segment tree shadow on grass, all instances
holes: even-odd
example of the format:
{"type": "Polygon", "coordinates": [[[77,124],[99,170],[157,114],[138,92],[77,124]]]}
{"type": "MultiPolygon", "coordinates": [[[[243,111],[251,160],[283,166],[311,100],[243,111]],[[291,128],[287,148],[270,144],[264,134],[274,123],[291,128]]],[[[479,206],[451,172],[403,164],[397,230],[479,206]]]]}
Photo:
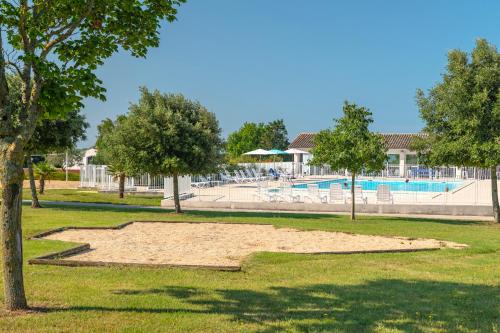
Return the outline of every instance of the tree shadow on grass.
{"type": "Polygon", "coordinates": [[[173,210],[154,206],[148,207],[142,207],[133,205],[121,204],[91,203],[80,203],[70,202],[63,204],[59,204],[54,202],[46,205],[47,208],[64,211],[78,211],[109,212],[142,212],[164,214],[171,214],[176,217],[185,217],[186,221],[190,217],[201,217],[214,219],[219,218],[275,218],[298,219],[333,219],[341,217],[345,219],[345,216],[329,214],[306,214],[298,213],[264,212],[248,212],[226,211],[216,211],[186,210],[184,214],[174,214],[173,210]]]}
{"type": "Polygon", "coordinates": [[[215,290],[168,286],[143,290],[115,290],[111,294],[127,297],[145,296],[157,298],[174,298],[182,301],[186,306],[179,308],[123,308],[89,307],[82,306],[69,308],[68,311],[92,311],[164,313],[191,313],[203,315],[227,315],[236,322],[258,324],[261,328],[260,332],[280,332],[284,331],[313,332],[321,331],[370,332],[382,328],[407,332],[424,332],[435,329],[453,332],[467,332],[472,331],[491,332],[500,327],[500,288],[492,286],[430,281],[411,281],[386,279],[355,285],[318,284],[295,287],[275,286],[262,291],[246,289],[225,289],[215,290]]]}
{"type": "MultiPolygon", "coordinates": [[[[316,220],[320,219],[339,220],[349,222],[347,214],[337,214],[333,213],[329,214],[314,213],[278,212],[245,212],[231,211],[201,210],[191,210],[187,209],[184,216],[202,217],[211,219],[224,218],[271,218],[294,219],[303,219],[316,220]]],[[[43,202],[45,207],[58,210],[77,211],[87,211],[120,212],[143,212],[165,214],[171,214],[175,211],[157,206],[149,207],[123,203],[118,204],[97,202],[43,202]]],[[[358,215],[358,222],[378,220],[409,222],[415,222],[457,225],[484,225],[491,224],[491,222],[472,220],[439,219],[412,217],[384,216],[370,215],[358,215]]],[[[23,205],[30,205],[27,201],[23,205]]]]}

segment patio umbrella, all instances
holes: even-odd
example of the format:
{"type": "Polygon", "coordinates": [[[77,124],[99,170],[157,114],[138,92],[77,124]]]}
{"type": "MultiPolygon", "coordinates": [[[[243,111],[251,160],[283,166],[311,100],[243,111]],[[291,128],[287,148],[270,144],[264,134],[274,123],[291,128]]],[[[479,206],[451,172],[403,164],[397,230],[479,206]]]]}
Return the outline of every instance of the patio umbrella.
{"type": "MultiPolygon", "coordinates": [[[[287,152],[277,149],[272,149],[270,150],[269,151],[270,155],[284,155],[288,154],[287,152]]],[[[273,159],[274,164],[273,167],[276,172],[275,160],[275,156],[273,159]]]]}
{"type": "Polygon", "coordinates": [[[269,154],[272,155],[279,155],[288,154],[287,152],[277,149],[271,149],[270,151],[269,149],[269,154]]]}
{"type": "MultiPolygon", "coordinates": [[[[260,156],[267,155],[271,155],[270,151],[269,151],[262,149],[257,149],[245,153],[242,155],[256,155],[260,156]]],[[[259,161],[262,162],[262,160],[263,159],[259,158],[259,161]]]]}
{"type": "Polygon", "coordinates": [[[270,151],[269,151],[262,149],[255,149],[257,150],[250,151],[243,154],[244,155],[271,155],[270,151]]]}

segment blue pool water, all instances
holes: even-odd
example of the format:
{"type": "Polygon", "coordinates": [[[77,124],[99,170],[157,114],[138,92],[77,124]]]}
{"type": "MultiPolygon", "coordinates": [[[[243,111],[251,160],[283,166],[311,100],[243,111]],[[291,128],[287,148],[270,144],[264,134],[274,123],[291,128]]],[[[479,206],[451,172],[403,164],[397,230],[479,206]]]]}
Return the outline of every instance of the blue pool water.
{"type": "MultiPolygon", "coordinates": [[[[355,181],[355,185],[361,185],[363,190],[377,190],[377,186],[383,184],[388,185],[391,191],[429,192],[442,192],[451,191],[460,186],[461,186],[462,182],[450,182],[428,181],[415,181],[409,180],[408,182],[404,181],[359,180],[355,181]]],[[[321,189],[330,189],[330,184],[337,183],[341,183],[344,189],[350,189],[351,185],[351,181],[347,179],[337,179],[333,180],[314,182],[321,189]]],[[[296,188],[307,188],[307,184],[297,184],[292,187],[296,188]]]]}

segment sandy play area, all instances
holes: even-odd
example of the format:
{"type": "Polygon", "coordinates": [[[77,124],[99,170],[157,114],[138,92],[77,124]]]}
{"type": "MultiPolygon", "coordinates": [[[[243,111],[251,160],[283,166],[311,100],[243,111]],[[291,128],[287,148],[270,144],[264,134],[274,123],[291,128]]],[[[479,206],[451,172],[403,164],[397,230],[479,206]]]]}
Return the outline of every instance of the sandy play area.
{"type": "Polygon", "coordinates": [[[414,239],[350,234],[337,232],[313,231],[303,231],[287,228],[276,228],[270,225],[209,223],[173,223],[151,222],[135,222],[121,229],[83,230],[67,230],[46,236],[45,239],[66,241],[78,243],[89,243],[92,250],[64,258],[68,260],[126,263],[217,266],[239,266],[242,259],[255,252],[265,251],[274,252],[309,253],[396,250],[447,248],[461,248],[466,245],[429,239],[414,239]]]}

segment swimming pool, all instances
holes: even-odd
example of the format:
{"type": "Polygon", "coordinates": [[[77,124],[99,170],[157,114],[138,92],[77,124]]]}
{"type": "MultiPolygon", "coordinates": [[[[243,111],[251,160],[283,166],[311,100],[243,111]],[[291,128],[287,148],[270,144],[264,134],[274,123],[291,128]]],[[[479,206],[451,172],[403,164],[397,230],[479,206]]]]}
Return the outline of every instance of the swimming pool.
{"type": "MultiPolygon", "coordinates": [[[[416,181],[410,180],[407,182],[403,180],[399,181],[385,180],[356,180],[355,185],[361,185],[363,190],[377,190],[378,185],[384,184],[389,186],[391,191],[429,192],[442,192],[451,191],[462,185],[462,182],[458,181],[454,182],[426,181],[416,181]]],[[[325,181],[313,182],[313,184],[318,184],[319,189],[330,189],[330,184],[337,183],[341,183],[344,189],[350,189],[351,185],[351,181],[346,178],[344,179],[327,180],[325,181]]],[[[294,188],[307,188],[307,183],[299,184],[293,185],[294,188]]]]}

